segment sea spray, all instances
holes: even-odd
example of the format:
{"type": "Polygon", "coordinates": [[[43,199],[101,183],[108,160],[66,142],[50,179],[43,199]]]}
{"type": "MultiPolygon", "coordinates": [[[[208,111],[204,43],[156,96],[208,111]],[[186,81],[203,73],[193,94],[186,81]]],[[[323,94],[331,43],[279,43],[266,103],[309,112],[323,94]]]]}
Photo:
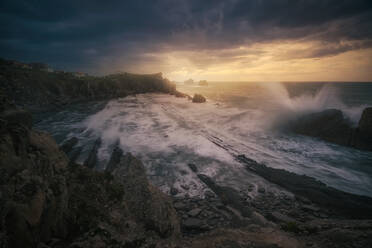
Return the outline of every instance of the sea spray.
{"type": "Polygon", "coordinates": [[[288,88],[282,83],[262,83],[261,86],[269,93],[268,100],[271,101],[273,106],[276,106],[276,110],[272,114],[271,118],[272,126],[282,126],[294,119],[300,116],[315,112],[320,112],[327,109],[338,109],[342,111],[346,118],[350,119],[354,126],[358,122],[362,112],[366,105],[363,105],[351,107],[342,102],[339,89],[330,84],[324,84],[313,94],[308,92],[295,96],[291,97],[288,88]]]}

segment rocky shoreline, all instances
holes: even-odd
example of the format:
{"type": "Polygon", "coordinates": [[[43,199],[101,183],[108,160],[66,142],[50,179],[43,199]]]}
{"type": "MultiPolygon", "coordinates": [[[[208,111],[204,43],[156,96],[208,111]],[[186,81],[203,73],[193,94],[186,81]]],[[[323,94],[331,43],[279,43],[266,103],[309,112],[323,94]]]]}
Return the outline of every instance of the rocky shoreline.
{"type": "Polygon", "coordinates": [[[291,121],[288,126],[289,130],[298,134],[310,136],[314,137],[333,143],[345,146],[349,146],[358,149],[372,151],[372,107],[366,107],[363,111],[357,126],[354,126],[351,121],[344,114],[341,110],[335,109],[329,109],[319,112],[305,114],[291,121]]]}
{"type": "MultiPolygon", "coordinates": [[[[167,196],[149,183],[144,166],[141,161],[116,146],[105,169],[97,167],[97,152],[101,142],[98,138],[83,165],[74,162],[80,151],[73,148],[79,140],[72,138],[59,147],[51,136],[43,132],[35,131],[32,127],[32,114],[18,107],[27,104],[28,98],[9,94],[9,85],[21,85],[27,82],[21,80],[19,84],[6,78],[7,90],[0,92],[0,219],[0,247],[35,247],[39,248],[84,247],[189,247],[193,248],[202,247],[262,247],[370,247],[372,243],[372,199],[343,192],[329,187],[313,178],[267,167],[241,155],[234,157],[249,170],[282,190],[278,193],[260,187],[254,195],[249,191],[240,191],[220,184],[206,175],[199,173],[197,164],[189,164],[189,168],[208,189],[205,198],[180,197],[175,189],[167,196]]],[[[182,96],[173,88],[162,87],[168,83],[157,76],[145,77],[151,88],[142,87],[139,92],[159,91],[182,96]],[[159,89],[153,85],[162,85],[159,89]]],[[[55,100],[57,95],[40,87],[37,94],[46,94],[37,104],[47,103],[55,100]]],[[[83,95],[83,100],[95,100],[97,95],[83,95]]],[[[129,87],[124,79],[118,87],[129,87]]],[[[102,94],[102,98],[111,98],[111,94],[102,94]]],[[[66,86],[62,92],[68,92],[70,88],[66,86]]],[[[88,86],[82,80],[80,85],[88,86]]],[[[67,104],[73,103],[68,99],[67,104]]]]}

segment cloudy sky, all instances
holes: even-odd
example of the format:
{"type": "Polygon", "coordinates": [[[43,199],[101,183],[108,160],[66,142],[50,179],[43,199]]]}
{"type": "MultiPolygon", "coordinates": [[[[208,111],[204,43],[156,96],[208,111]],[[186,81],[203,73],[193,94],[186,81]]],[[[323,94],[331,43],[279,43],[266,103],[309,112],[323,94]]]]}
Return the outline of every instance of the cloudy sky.
{"type": "Polygon", "coordinates": [[[53,67],[66,70],[81,71],[99,75],[120,71],[143,73],[162,72],[171,80],[184,80],[188,78],[224,81],[234,80],[245,81],[372,81],[372,0],[366,0],[179,0],[67,0],[61,1],[39,0],[1,0],[0,5],[0,57],[28,62],[36,61],[48,63],[53,67]]]}

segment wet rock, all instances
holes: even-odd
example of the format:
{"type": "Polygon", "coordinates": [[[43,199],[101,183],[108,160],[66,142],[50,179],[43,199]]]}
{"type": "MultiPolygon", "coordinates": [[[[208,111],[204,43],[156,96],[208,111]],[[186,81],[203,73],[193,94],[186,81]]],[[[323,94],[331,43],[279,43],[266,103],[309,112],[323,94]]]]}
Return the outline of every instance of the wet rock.
{"type": "Polygon", "coordinates": [[[98,160],[97,154],[98,150],[101,145],[101,140],[99,137],[94,143],[93,147],[92,148],[89,153],[88,157],[84,162],[84,166],[87,166],[89,168],[95,168],[97,164],[98,160]]]}
{"type": "Polygon", "coordinates": [[[197,168],[195,164],[190,164],[192,163],[188,164],[188,167],[195,173],[197,173],[197,168]]]}
{"type": "Polygon", "coordinates": [[[372,107],[371,107],[364,109],[360,120],[358,126],[355,131],[352,139],[351,144],[354,147],[359,149],[368,150],[372,151],[372,107]]]}
{"type": "Polygon", "coordinates": [[[112,171],[117,165],[120,161],[121,157],[123,156],[123,152],[122,149],[117,146],[114,147],[116,148],[114,148],[109,161],[106,167],[107,172],[108,171],[112,171]]]}
{"type": "Polygon", "coordinates": [[[70,160],[70,164],[74,164],[80,155],[82,151],[82,147],[77,147],[77,148],[72,150],[68,155],[68,156],[70,160]]]}
{"type": "Polygon", "coordinates": [[[328,186],[325,184],[311,177],[304,175],[300,175],[281,169],[270,168],[262,164],[260,164],[251,159],[247,158],[243,155],[240,155],[235,158],[246,165],[246,169],[261,176],[269,181],[278,185],[292,192],[297,196],[305,197],[320,206],[322,206],[331,211],[346,216],[354,218],[372,218],[372,198],[369,197],[356,195],[344,192],[328,186]]]}
{"type": "Polygon", "coordinates": [[[193,99],[192,97],[192,102],[197,103],[202,103],[206,102],[206,98],[200,94],[194,94],[193,99]]]}
{"type": "Polygon", "coordinates": [[[171,196],[172,194],[173,196],[178,194],[179,192],[176,188],[172,187],[171,186],[170,192],[171,196]]]}
{"type": "Polygon", "coordinates": [[[190,210],[188,213],[188,215],[192,217],[196,217],[197,216],[201,213],[202,209],[198,208],[197,208],[190,210]]]}
{"type": "Polygon", "coordinates": [[[343,145],[349,145],[350,140],[352,136],[353,131],[351,122],[343,115],[342,111],[335,109],[329,109],[324,111],[315,113],[308,114],[300,117],[296,120],[291,123],[290,128],[293,132],[314,137],[320,138],[327,141],[338,144],[343,145]]]}
{"type": "Polygon", "coordinates": [[[199,219],[195,218],[189,218],[187,219],[182,223],[184,228],[189,229],[202,229],[203,222],[199,219]]]}
{"type": "Polygon", "coordinates": [[[73,137],[69,139],[61,145],[61,150],[65,152],[66,154],[70,153],[70,152],[78,142],[78,138],[74,137],[73,137]]]}
{"type": "Polygon", "coordinates": [[[228,187],[223,187],[216,184],[212,179],[205,175],[199,174],[198,173],[198,178],[210,188],[221,200],[223,204],[228,205],[239,211],[241,215],[245,217],[249,217],[252,213],[252,212],[248,207],[243,204],[242,205],[242,200],[240,194],[235,189],[228,187]]]}

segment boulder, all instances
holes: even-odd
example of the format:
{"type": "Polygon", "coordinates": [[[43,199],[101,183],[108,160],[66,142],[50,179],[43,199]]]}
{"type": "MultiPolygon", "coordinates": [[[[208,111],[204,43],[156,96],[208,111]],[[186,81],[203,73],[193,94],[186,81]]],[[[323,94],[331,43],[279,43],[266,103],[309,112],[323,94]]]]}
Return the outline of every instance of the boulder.
{"type": "Polygon", "coordinates": [[[304,115],[293,121],[290,125],[290,130],[296,133],[300,134],[319,138],[329,142],[335,143],[341,145],[349,145],[352,135],[353,129],[350,120],[346,118],[340,110],[334,109],[330,109],[323,111],[304,115]]]}
{"type": "Polygon", "coordinates": [[[192,97],[192,102],[197,103],[202,103],[206,102],[206,98],[200,94],[194,94],[193,99],[192,97]]]}

